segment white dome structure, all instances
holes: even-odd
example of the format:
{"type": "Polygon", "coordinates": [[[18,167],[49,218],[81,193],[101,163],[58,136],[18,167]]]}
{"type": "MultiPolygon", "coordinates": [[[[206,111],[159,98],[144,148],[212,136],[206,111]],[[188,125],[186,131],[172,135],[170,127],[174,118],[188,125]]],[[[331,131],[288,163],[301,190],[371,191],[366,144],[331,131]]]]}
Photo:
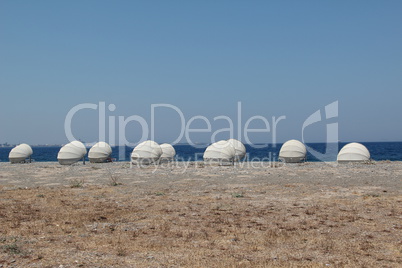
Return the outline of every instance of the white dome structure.
{"type": "Polygon", "coordinates": [[[93,145],[89,151],[88,156],[90,162],[93,163],[102,163],[106,162],[112,153],[112,151],[111,147],[108,143],[104,142],[99,142],[94,145],[93,145]]]}
{"type": "Polygon", "coordinates": [[[15,147],[10,151],[9,155],[9,159],[11,163],[20,163],[25,162],[26,159],[31,157],[31,156],[33,153],[32,147],[27,144],[23,143],[15,147]]]}
{"type": "Polygon", "coordinates": [[[234,147],[235,151],[234,161],[239,161],[243,159],[245,157],[246,153],[246,149],[243,143],[238,140],[234,139],[230,139],[226,141],[230,142],[228,143],[230,144],[234,147]]]}
{"type": "Polygon", "coordinates": [[[298,163],[304,161],[305,161],[307,151],[305,145],[301,142],[297,140],[290,140],[286,142],[282,145],[282,146],[279,153],[279,159],[287,163],[298,163]]]}
{"type": "Polygon", "coordinates": [[[82,142],[78,141],[73,141],[63,146],[60,150],[57,157],[58,160],[61,165],[70,165],[75,163],[84,158],[87,152],[85,145],[82,142]]]}
{"type": "Polygon", "coordinates": [[[172,161],[174,158],[176,154],[176,152],[173,146],[169,144],[165,143],[163,144],[160,145],[160,146],[162,150],[162,155],[160,156],[160,160],[163,161],[172,161]]]}
{"type": "Polygon", "coordinates": [[[157,162],[160,158],[162,154],[162,150],[160,145],[154,141],[148,140],[137,145],[133,150],[131,155],[132,163],[141,164],[149,164],[157,162]]]}
{"type": "Polygon", "coordinates": [[[369,161],[370,159],[370,153],[367,148],[363,145],[359,143],[350,143],[346,145],[342,148],[338,154],[337,159],[338,162],[360,162],[369,161]]]}
{"type": "Polygon", "coordinates": [[[234,147],[229,142],[225,140],[221,140],[221,141],[216,142],[207,147],[204,153],[203,157],[205,162],[217,162],[220,164],[233,163],[235,156],[236,152],[234,147]]]}

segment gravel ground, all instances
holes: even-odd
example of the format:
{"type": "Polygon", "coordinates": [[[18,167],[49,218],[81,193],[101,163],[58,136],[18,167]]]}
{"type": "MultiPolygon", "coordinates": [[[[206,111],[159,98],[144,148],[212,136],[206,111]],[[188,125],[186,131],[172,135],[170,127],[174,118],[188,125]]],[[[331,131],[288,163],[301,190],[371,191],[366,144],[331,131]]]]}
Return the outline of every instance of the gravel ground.
{"type": "Polygon", "coordinates": [[[62,166],[55,162],[23,164],[0,163],[0,254],[0,267],[289,267],[400,267],[402,260],[401,222],[402,212],[402,162],[383,161],[366,164],[306,163],[292,164],[248,162],[230,166],[205,166],[200,162],[175,162],[156,166],[132,167],[126,162],[62,166]]]}
{"type": "Polygon", "coordinates": [[[313,162],[298,164],[288,164],[261,162],[246,162],[237,164],[233,166],[207,166],[200,162],[175,162],[143,167],[134,166],[130,167],[130,163],[126,162],[105,163],[105,164],[78,163],[71,166],[63,166],[55,162],[39,162],[28,164],[20,164],[0,163],[0,185],[5,189],[70,186],[74,183],[81,183],[87,185],[103,185],[115,182],[128,186],[134,185],[145,190],[154,191],[187,187],[195,187],[201,191],[220,187],[244,188],[262,185],[302,185],[310,191],[323,190],[333,188],[358,188],[362,190],[370,188],[390,192],[399,193],[402,188],[402,162],[396,162],[382,161],[369,164],[344,164],[313,162]]]}

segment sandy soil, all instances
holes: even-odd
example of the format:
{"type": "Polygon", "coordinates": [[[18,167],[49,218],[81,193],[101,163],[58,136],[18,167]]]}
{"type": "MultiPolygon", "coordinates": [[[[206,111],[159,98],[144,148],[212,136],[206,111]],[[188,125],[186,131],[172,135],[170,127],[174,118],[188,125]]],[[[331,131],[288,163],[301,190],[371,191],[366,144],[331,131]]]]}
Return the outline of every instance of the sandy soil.
{"type": "Polygon", "coordinates": [[[286,165],[275,163],[246,163],[233,166],[206,166],[198,162],[189,163],[181,162],[140,168],[121,162],[116,163],[63,166],[53,162],[18,164],[0,163],[0,267],[329,267],[395,267],[402,265],[402,162],[376,162],[369,164],[306,163],[286,165]]]}

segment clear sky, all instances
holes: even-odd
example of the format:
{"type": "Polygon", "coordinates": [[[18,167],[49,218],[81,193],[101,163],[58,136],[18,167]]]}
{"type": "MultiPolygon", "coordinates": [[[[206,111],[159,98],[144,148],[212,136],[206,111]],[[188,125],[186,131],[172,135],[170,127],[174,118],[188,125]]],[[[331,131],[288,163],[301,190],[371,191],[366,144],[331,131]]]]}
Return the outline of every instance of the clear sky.
{"type": "MultiPolygon", "coordinates": [[[[196,115],[205,116],[212,123],[212,131],[228,127],[226,120],[213,120],[215,116],[225,115],[237,123],[237,104],[242,103],[242,125],[249,118],[256,115],[262,116],[272,123],[272,117],[287,116],[277,126],[276,135],[279,142],[292,138],[300,139],[303,122],[314,112],[335,101],[339,101],[339,116],[330,120],[339,124],[339,138],[343,141],[402,141],[402,1],[153,1],[32,1],[0,0],[0,142],[40,144],[65,143],[67,139],[64,127],[65,118],[70,109],[79,104],[105,102],[117,106],[113,112],[107,110],[107,118],[114,117],[118,126],[118,117],[141,116],[150,125],[151,105],[161,103],[174,105],[183,112],[186,122],[196,115]]],[[[172,142],[179,134],[179,116],[173,109],[161,108],[156,113],[155,129],[157,142],[172,142]]],[[[95,142],[98,138],[98,111],[87,109],[73,116],[73,132],[76,138],[95,142]]],[[[326,122],[319,122],[305,131],[306,141],[325,141],[326,122]]],[[[125,137],[132,143],[139,139],[141,126],[134,121],[126,125],[125,137]]],[[[272,130],[270,133],[253,133],[252,142],[273,142],[272,130]]],[[[211,132],[192,136],[193,141],[208,142],[211,132]]],[[[205,127],[201,120],[195,120],[192,127],[205,127]]],[[[254,128],[261,128],[262,121],[254,120],[254,128]]],[[[236,123],[234,127],[236,134],[239,127],[236,123]]],[[[119,135],[117,125],[115,135],[119,135]]]]}

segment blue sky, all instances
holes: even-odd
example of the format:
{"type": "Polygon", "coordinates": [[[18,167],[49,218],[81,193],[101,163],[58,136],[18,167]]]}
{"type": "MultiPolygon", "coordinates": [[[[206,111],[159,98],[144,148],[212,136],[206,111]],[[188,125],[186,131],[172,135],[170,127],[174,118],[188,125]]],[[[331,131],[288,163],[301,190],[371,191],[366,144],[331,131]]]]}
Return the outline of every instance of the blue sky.
{"type": "MultiPolygon", "coordinates": [[[[278,125],[276,133],[279,142],[292,138],[300,139],[303,122],[314,112],[335,101],[339,101],[339,116],[331,121],[338,123],[340,141],[402,141],[402,33],[402,1],[66,1],[11,1],[1,0],[0,8],[0,142],[40,144],[63,143],[67,141],[64,126],[65,117],[71,108],[82,103],[97,103],[115,104],[116,110],[106,114],[114,118],[136,115],[143,117],[150,126],[151,104],[166,103],[179,107],[187,121],[198,114],[211,120],[213,130],[229,127],[223,120],[213,120],[215,116],[225,115],[237,122],[237,103],[242,102],[242,122],[255,115],[263,116],[272,124],[272,117],[287,116],[278,125]]],[[[98,137],[98,116],[96,111],[88,109],[76,114],[73,119],[73,134],[84,141],[96,141],[98,137]]],[[[159,109],[156,122],[157,142],[171,142],[178,136],[179,120],[174,110],[159,109]]],[[[309,142],[326,140],[326,121],[311,126],[304,135],[309,142]]],[[[127,124],[125,136],[134,144],[139,138],[141,127],[137,122],[127,124]]],[[[273,142],[272,132],[252,134],[252,142],[273,142]]],[[[193,141],[208,142],[211,132],[192,136],[193,141]]],[[[261,121],[256,120],[253,127],[262,128],[261,121]]],[[[201,121],[195,122],[193,127],[204,127],[201,121]]],[[[223,132],[220,138],[227,138],[223,132]]]]}

